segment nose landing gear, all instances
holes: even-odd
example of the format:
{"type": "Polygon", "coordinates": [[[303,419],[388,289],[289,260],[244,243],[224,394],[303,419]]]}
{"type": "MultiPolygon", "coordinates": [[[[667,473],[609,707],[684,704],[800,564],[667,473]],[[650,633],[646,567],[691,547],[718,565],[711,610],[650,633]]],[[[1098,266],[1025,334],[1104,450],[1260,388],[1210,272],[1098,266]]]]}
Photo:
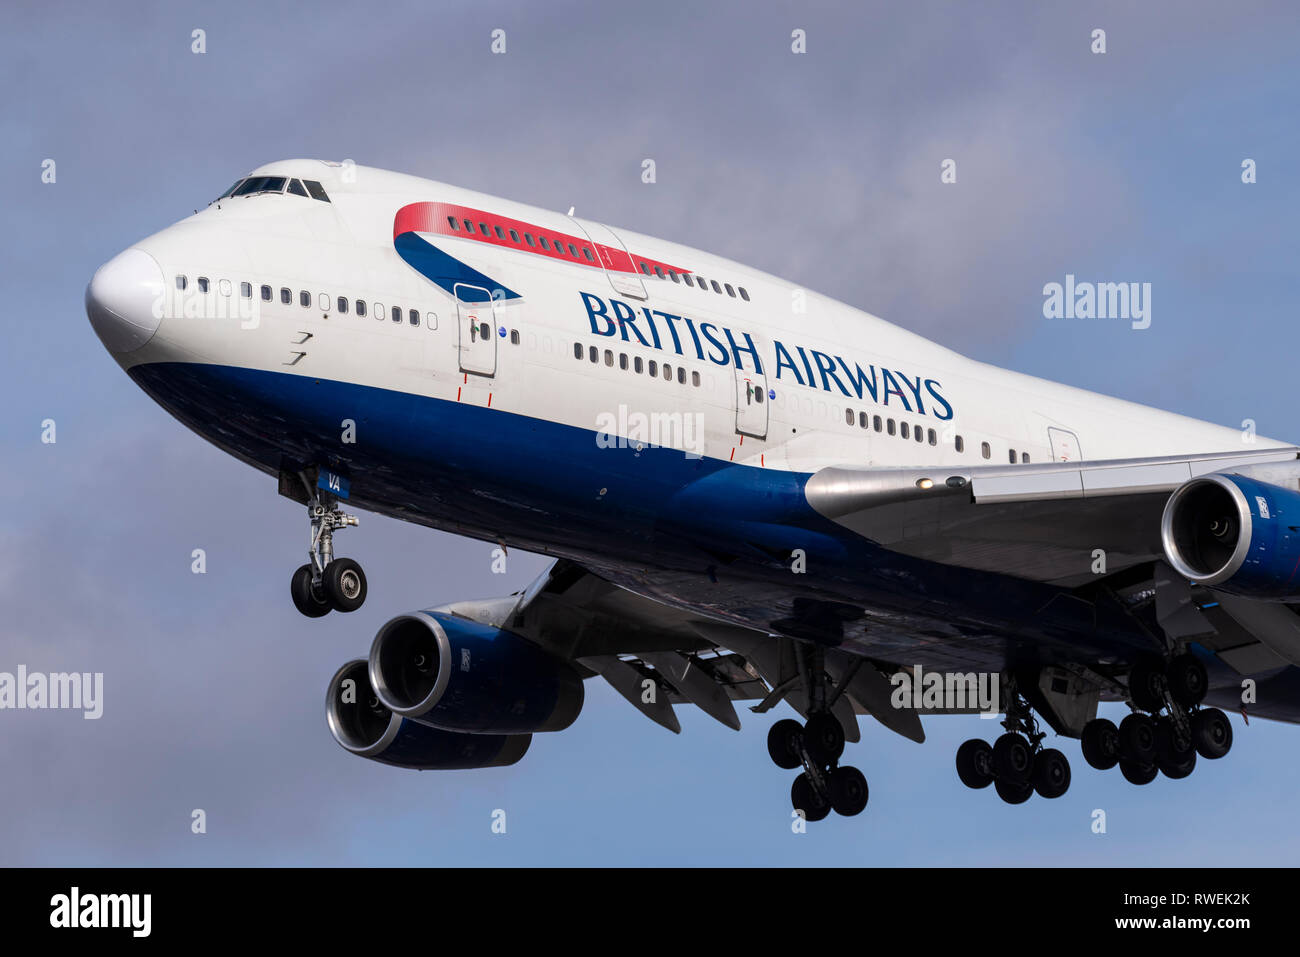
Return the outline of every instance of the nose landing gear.
{"type": "Polygon", "coordinates": [[[366,577],[359,563],[349,558],[334,558],[332,537],[335,531],[359,524],[358,519],[338,508],[335,500],[313,490],[307,505],[311,526],[310,561],[296,570],[291,579],[290,587],[293,603],[300,613],[311,618],[321,617],[333,610],[348,612],[357,610],[364,602],[367,592],[366,577]]]}

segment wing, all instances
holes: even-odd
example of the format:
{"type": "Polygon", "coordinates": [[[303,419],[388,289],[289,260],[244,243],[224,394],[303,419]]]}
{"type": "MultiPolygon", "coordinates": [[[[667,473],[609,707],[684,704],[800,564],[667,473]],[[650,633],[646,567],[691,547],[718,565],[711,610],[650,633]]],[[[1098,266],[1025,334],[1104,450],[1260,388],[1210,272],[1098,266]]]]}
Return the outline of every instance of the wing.
{"type": "MultiPolygon", "coordinates": [[[[806,718],[809,706],[793,640],[723,622],[639,595],[609,582],[570,560],[557,560],[523,591],[500,599],[451,603],[436,609],[515,632],[599,676],[645,716],[675,733],[681,730],[674,706],[689,702],[733,730],[741,728],[734,702],[756,702],[750,710],[762,714],[784,700],[806,718]]],[[[889,674],[897,669],[834,649],[826,653],[826,671],[840,690],[832,706],[850,741],[860,740],[856,714],[871,714],[887,727],[916,741],[925,740],[918,714],[889,706],[889,674]]]]}

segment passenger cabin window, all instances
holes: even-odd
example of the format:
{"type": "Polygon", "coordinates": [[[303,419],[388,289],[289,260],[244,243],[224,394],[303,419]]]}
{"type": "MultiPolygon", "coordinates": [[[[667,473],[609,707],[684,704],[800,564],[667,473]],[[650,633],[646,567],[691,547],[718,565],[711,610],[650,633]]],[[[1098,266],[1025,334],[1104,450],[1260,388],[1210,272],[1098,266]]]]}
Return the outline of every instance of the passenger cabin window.
{"type": "Polygon", "coordinates": [[[594,257],[590,248],[584,246],[583,253],[586,259],[590,262],[594,263],[595,261],[594,257]]]}
{"type": "Polygon", "coordinates": [[[583,356],[583,348],[580,343],[574,343],[574,355],[575,359],[581,360],[583,356]]]}
{"type": "Polygon", "coordinates": [[[955,451],[959,453],[964,452],[964,439],[960,434],[955,437],[955,451]]]}
{"type": "Polygon", "coordinates": [[[453,216],[447,216],[450,227],[453,231],[459,231],[459,225],[457,221],[453,216]]]}
{"type": "Polygon", "coordinates": [[[710,280],[711,287],[715,293],[721,294],[722,291],[719,284],[717,280],[710,280]]]}
{"type": "Polygon", "coordinates": [[[251,298],[252,292],[251,284],[248,282],[241,282],[240,287],[241,298],[251,298]]]}
{"type": "Polygon", "coordinates": [[[511,344],[516,345],[520,345],[520,335],[517,329],[512,329],[510,333],[510,340],[511,344]]]}
{"type": "Polygon", "coordinates": [[[850,409],[845,409],[846,420],[846,424],[850,425],[850,426],[854,424],[854,412],[850,409]]]}
{"type": "Polygon", "coordinates": [[[287,191],[292,194],[307,198],[309,194],[299,179],[295,178],[289,181],[287,191]]]}
{"type": "Polygon", "coordinates": [[[408,321],[411,326],[419,326],[419,315],[418,310],[412,308],[408,310],[408,321]]]}
{"type": "Polygon", "coordinates": [[[644,366],[642,358],[638,356],[633,358],[633,371],[637,374],[642,374],[644,366]]]}
{"type": "Polygon", "coordinates": [[[692,287],[693,289],[694,283],[692,277],[690,273],[683,273],[682,277],[688,287],[692,287]]]}
{"type": "Polygon", "coordinates": [[[355,301],[355,314],[359,317],[366,317],[367,313],[367,306],[366,301],[359,299],[355,301]]]}
{"type": "Polygon", "coordinates": [[[530,247],[535,247],[535,243],[534,239],[530,233],[525,232],[524,237],[526,244],[530,247]]]}
{"type": "Polygon", "coordinates": [[[896,435],[896,425],[895,421],[891,418],[887,420],[887,434],[891,436],[896,435]]]}
{"type": "Polygon", "coordinates": [[[909,438],[909,431],[910,427],[907,422],[901,422],[899,428],[901,437],[905,439],[909,438]]]}
{"type": "Polygon", "coordinates": [[[727,293],[729,297],[735,298],[736,294],[733,288],[730,284],[724,284],[727,293]]]}
{"type": "Polygon", "coordinates": [[[1028,453],[1021,453],[1021,464],[1027,464],[1031,461],[1028,453]]]}
{"type": "Polygon", "coordinates": [[[991,450],[989,442],[983,442],[981,445],[981,452],[982,458],[987,459],[991,458],[991,450]]]}
{"type": "Polygon", "coordinates": [[[874,427],[874,431],[879,432],[883,431],[882,424],[882,417],[878,415],[874,417],[873,421],[874,427]]]}
{"type": "Polygon", "coordinates": [[[1009,453],[1009,460],[1010,464],[1017,464],[1017,457],[1016,450],[1010,448],[1009,453]]]}
{"type": "Polygon", "coordinates": [[[498,239],[505,240],[505,235],[503,229],[498,225],[493,228],[498,239]]]}
{"type": "Polygon", "coordinates": [[[391,315],[392,321],[399,323],[402,321],[402,314],[401,307],[397,306],[393,306],[391,310],[391,315]]]}
{"type": "Polygon", "coordinates": [[[598,362],[599,356],[599,350],[594,346],[589,346],[589,358],[590,362],[594,363],[598,362]]]}
{"type": "Polygon", "coordinates": [[[198,277],[197,281],[198,285],[199,291],[205,293],[209,292],[209,279],[206,277],[198,277]]]}
{"type": "Polygon", "coordinates": [[[548,240],[545,236],[541,236],[538,241],[541,247],[545,251],[550,251],[548,240]]]}
{"type": "Polygon", "coordinates": [[[308,291],[304,290],[299,293],[300,305],[305,308],[309,308],[311,305],[311,295],[308,291]]]}
{"type": "Polygon", "coordinates": [[[311,198],[322,201],[327,203],[331,202],[320,182],[309,180],[302,180],[309,193],[311,198]]]}
{"type": "Polygon", "coordinates": [[[340,314],[346,314],[348,311],[348,299],[341,296],[337,298],[337,312],[340,314]]]}
{"type": "Polygon", "coordinates": [[[747,302],[750,301],[749,295],[744,287],[738,287],[739,294],[742,299],[747,302]]]}
{"type": "Polygon", "coordinates": [[[175,283],[177,290],[184,291],[187,287],[187,277],[184,275],[176,275],[175,279],[175,283]]]}
{"type": "Polygon", "coordinates": [[[260,291],[262,301],[270,302],[272,299],[272,288],[268,285],[262,285],[260,291]]]}
{"type": "Polygon", "coordinates": [[[280,300],[282,304],[291,304],[293,299],[292,292],[288,287],[282,287],[280,291],[280,300]]]}

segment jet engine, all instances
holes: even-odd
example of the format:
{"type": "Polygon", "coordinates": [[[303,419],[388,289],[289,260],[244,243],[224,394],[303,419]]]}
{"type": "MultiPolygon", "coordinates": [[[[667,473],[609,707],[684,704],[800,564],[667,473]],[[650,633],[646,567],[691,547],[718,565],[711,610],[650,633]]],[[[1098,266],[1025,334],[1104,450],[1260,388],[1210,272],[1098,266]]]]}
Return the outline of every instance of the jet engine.
{"type": "Polygon", "coordinates": [[[1244,597],[1263,600],[1300,601],[1300,492],[1237,474],[1215,473],[1191,479],[1170,496],[1163,513],[1161,530],[1164,553],[1172,568],[1190,581],[1244,597]]]}
{"type": "Polygon", "coordinates": [[[330,681],[327,693],[327,720],[331,733],[340,745],[354,754],[397,767],[427,770],[450,770],[508,766],[520,760],[530,745],[531,735],[466,734],[437,729],[395,714],[380,702],[370,683],[366,659],[355,659],[342,666],[330,681]]]}
{"type": "Polygon", "coordinates": [[[443,730],[481,734],[519,734],[563,730],[575,721],[584,702],[583,680],[573,667],[529,641],[510,632],[443,611],[431,610],[398,616],[383,626],[375,637],[369,657],[369,676],[380,702],[397,715],[443,730]]]}

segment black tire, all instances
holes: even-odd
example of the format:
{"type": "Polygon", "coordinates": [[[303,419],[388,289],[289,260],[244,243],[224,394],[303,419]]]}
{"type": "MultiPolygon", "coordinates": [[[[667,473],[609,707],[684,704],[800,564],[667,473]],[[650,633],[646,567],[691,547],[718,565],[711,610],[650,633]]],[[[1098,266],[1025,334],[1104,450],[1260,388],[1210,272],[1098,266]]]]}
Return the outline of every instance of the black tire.
{"type": "Polygon", "coordinates": [[[300,613],[309,618],[319,618],[331,612],[331,604],[312,587],[312,566],[308,564],[297,569],[291,579],[291,595],[294,605],[300,613]]]}
{"type": "Polygon", "coordinates": [[[359,609],[364,602],[367,594],[367,582],[360,564],[349,558],[336,558],[325,567],[322,585],[331,607],[340,612],[350,612],[359,609]]]}
{"type": "Polygon", "coordinates": [[[970,739],[961,745],[956,754],[956,765],[959,778],[966,787],[974,789],[982,789],[993,783],[994,777],[992,766],[993,749],[986,741],[979,739],[970,739]]]}
{"type": "Polygon", "coordinates": [[[797,721],[790,719],[782,719],[769,728],[767,739],[767,745],[770,757],[777,766],[784,769],[794,769],[802,764],[799,747],[803,734],[803,726],[797,721]]]}
{"type": "Polygon", "coordinates": [[[854,816],[860,813],[866,808],[870,796],[866,778],[859,769],[849,766],[841,766],[830,774],[829,787],[832,808],[842,816],[854,816]]]}
{"type": "Polygon", "coordinates": [[[1203,758],[1214,760],[1224,757],[1230,751],[1233,741],[1233,731],[1227,715],[1219,709],[1211,708],[1198,711],[1192,718],[1192,739],[1196,752],[1203,758]]]}
{"type": "Polygon", "coordinates": [[[1010,731],[1000,736],[994,744],[992,753],[994,773],[999,781],[1003,780],[1020,784],[1027,783],[1031,774],[1033,754],[1028,742],[1023,736],[1010,731]]]}
{"type": "Polygon", "coordinates": [[[1054,799],[1064,795],[1068,789],[1071,781],[1071,772],[1068,760],[1061,751],[1054,749],[1045,749],[1035,755],[1032,776],[1033,789],[1043,798],[1054,799]]]}
{"type": "Polygon", "coordinates": [[[1166,670],[1169,691],[1176,703],[1188,708],[1200,704],[1208,690],[1208,676],[1204,664],[1192,654],[1188,653],[1173,657],[1166,670]]]}
{"type": "Polygon", "coordinates": [[[1125,763],[1145,765],[1154,765],[1156,746],[1156,734],[1155,723],[1148,715],[1133,713],[1123,719],[1118,729],[1121,759],[1121,766],[1125,763]]]}
{"type": "Polygon", "coordinates": [[[823,801],[817,794],[808,778],[806,773],[801,773],[793,782],[791,790],[791,799],[793,807],[796,811],[802,811],[805,821],[819,821],[828,816],[832,808],[829,801],[823,801]]]}
{"type": "Polygon", "coordinates": [[[1162,756],[1157,761],[1158,770],[1167,777],[1173,779],[1181,779],[1190,775],[1195,769],[1197,758],[1197,752],[1193,749],[1189,749],[1180,758],[1168,759],[1162,756]]]}
{"type": "Polygon", "coordinates": [[[1085,761],[1091,766],[1099,770],[1109,770],[1117,764],[1120,758],[1120,743],[1118,729],[1114,723],[1107,719],[1095,719],[1085,724],[1081,737],[1081,748],[1085,761]]]}
{"type": "Polygon", "coordinates": [[[1179,765],[1185,762],[1190,754],[1195,754],[1193,743],[1190,737],[1179,745],[1173,720],[1168,717],[1162,717],[1156,721],[1156,759],[1158,764],[1162,762],[1172,765],[1179,765]]]}
{"type": "Polygon", "coordinates": [[[832,713],[819,713],[811,716],[803,727],[804,745],[812,759],[821,766],[829,765],[838,760],[844,750],[845,738],[844,730],[837,718],[832,713]]]}
{"type": "Polygon", "coordinates": [[[1156,657],[1144,657],[1136,661],[1130,670],[1128,681],[1130,696],[1134,704],[1139,710],[1154,713],[1160,711],[1164,705],[1163,693],[1165,681],[1165,672],[1163,662],[1156,657]]]}
{"type": "Polygon", "coordinates": [[[1121,758],[1119,764],[1121,773],[1126,780],[1135,785],[1142,786],[1150,783],[1158,775],[1158,770],[1154,764],[1139,764],[1121,758]]]}
{"type": "Polygon", "coordinates": [[[1027,783],[1017,783],[999,777],[994,783],[996,792],[1003,801],[1009,804],[1021,804],[1028,800],[1033,794],[1033,786],[1027,783]]]}

